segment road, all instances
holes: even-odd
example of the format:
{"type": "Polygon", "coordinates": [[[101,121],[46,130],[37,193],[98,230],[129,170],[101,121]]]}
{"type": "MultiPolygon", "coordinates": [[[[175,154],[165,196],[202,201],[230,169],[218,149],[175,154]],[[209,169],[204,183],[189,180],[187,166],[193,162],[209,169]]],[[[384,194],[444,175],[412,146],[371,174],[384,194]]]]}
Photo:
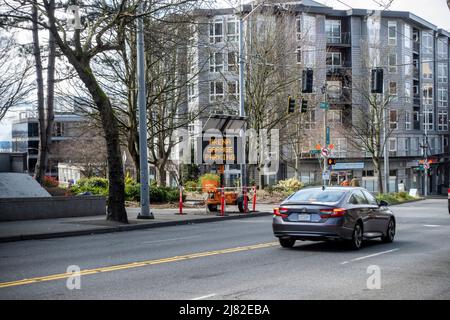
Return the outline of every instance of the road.
{"type": "Polygon", "coordinates": [[[108,234],[46,240],[25,241],[0,244],[0,299],[256,299],[450,299],[450,216],[447,212],[447,199],[432,199],[393,207],[397,218],[398,228],[395,241],[390,244],[383,244],[377,240],[370,241],[359,251],[350,251],[343,245],[330,243],[298,242],[293,249],[283,249],[277,243],[271,232],[271,217],[265,217],[108,234]],[[67,277],[64,273],[71,264],[81,267],[80,289],[69,290],[66,285],[67,277]],[[367,289],[368,267],[379,268],[381,276],[381,289],[367,289]]]}

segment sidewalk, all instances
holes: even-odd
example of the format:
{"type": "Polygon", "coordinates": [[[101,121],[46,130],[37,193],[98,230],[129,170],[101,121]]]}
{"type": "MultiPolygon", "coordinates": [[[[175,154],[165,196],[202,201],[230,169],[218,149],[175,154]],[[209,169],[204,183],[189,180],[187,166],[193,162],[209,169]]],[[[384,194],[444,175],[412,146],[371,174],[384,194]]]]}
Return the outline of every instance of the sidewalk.
{"type": "Polygon", "coordinates": [[[218,213],[206,213],[205,208],[183,208],[183,215],[178,215],[178,208],[170,209],[151,209],[154,215],[155,219],[149,220],[136,219],[141,208],[135,208],[127,207],[127,211],[129,224],[124,224],[106,220],[104,216],[79,217],[75,218],[45,219],[4,222],[0,222],[0,242],[8,242],[24,240],[43,239],[105,233],[134,230],[179,225],[187,224],[211,222],[217,221],[265,216],[272,214],[274,205],[270,204],[259,204],[256,208],[257,212],[244,213],[238,213],[236,206],[231,206],[227,207],[228,213],[224,216],[219,216],[218,213]]]}

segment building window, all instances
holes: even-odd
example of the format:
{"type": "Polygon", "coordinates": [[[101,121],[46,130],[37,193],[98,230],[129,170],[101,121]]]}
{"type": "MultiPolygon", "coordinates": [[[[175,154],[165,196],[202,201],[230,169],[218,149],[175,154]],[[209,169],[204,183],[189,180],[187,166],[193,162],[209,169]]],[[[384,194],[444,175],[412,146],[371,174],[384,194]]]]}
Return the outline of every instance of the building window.
{"type": "Polygon", "coordinates": [[[339,67],[342,66],[341,52],[328,52],[326,56],[326,62],[327,66],[335,67],[339,67]]]}
{"type": "Polygon", "coordinates": [[[447,110],[439,110],[438,113],[438,130],[441,131],[447,131],[448,129],[448,114],[447,110]]]}
{"type": "Polygon", "coordinates": [[[433,113],[434,112],[430,110],[426,110],[425,112],[424,110],[424,131],[425,129],[429,131],[430,131],[434,130],[433,113]]]}
{"type": "Polygon", "coordinates": [[[442,59],[442,57],[446,57],[447,53],[447,44],[443,41],[446,41],[442,38],[438,38],[437,43],[437,48],[438,54],[442,59]]]}
{"type": "Polygon", "coordinates": [[[300,17],[297,17],[296,22],[296,32],[297,40],[301,40],[302,39],[301,28],[302,30],[301,25],[301,21],[300,17]]]}
{"type": "Polygon", "coordinates": [[[239,82],[237,81],[228,81],[227,84],[228,93],[227,91],[228,96],[228,100],[238,100],[239,98],[239,82]]]}
{"type": "Polygon", "coordinates": [[[234,41],[238,41],[239,37],[239,21],[234,18],[231,18],[233,19],[227,20],[227,41],[233,42],[234,41]]]}
{"type": "Polygon", "coordinates": [[[327,115],[327,119],[329,124],[341,124],[342,122],[342,110],[329,110],[327,115]]]}
{"type": "Polygon", "coordinates": [[[28,123],[28,137],[38,137],[39,135],[39,124],[37,123],[28,123]]]}
{"type": "Polygon", "coordinates": [[[195,96],[195,85],[194,83],[190,83],[189,85],[188,83],[188,101],[190,102],[194,100],[195,96]]]}
{"type": "Polygon", "coordinates": [[[224,61],[223,60],[223,53],[219,52],[215,52],[217,53],[211,53],[210,56],[209,62],[210,68],[210,72],[222,72],[223,70],[224,61]]]}
{"type": "Polygon", "coordinates": [[[411,113],[410,111],[406,111],[405,114],[405,130],[411,130],[411,113]]]}
{"type": "Polygon", "coordinates": [[[423,87],[423,104],[428,105],[432,105],[433,103],[433,88],[431,84],[425,84],[423,87]]]}
{"type": "Polygon", "coordinates": [[[304,115],[303,122],[306,130],[313,130],[315,127],[315,110],[313,109],[308,109],[306,114],[304,115]]]}
{"type": "Polygon", "coordinates": [[[405,55],[404,58],[404,68],[405,74],[406,76],[410,76],[411,74],[411,57],[409,55],[405,55]]]}
{"type": "Polygon", "coordinates": [[[297,64],[301,64],[302,62],[302,53],[301,46],[298,46],[296,50],[296,62],[297,64]]]}
{"type": "Polygon", "coordinates": [[[211,81],[210,84],[210,102],[223,100],[224,96],[224,86],[222,81],[211,81]]]}
{"type": "Polygon", "coordinates": [[[409,155],[408,154],[410,150],[410,138],[405,138],[404,143],[405,141],[404,147],[405,145],[404,152],[405,150],[405,155],[409,155]]]}
{"type": "Polygon", "coordinates": [[[398,125],[398,123],[397,110],[390,110],[389,113],[389,125],[390,129],[397,129],[398,125]]]}
{"type": "Polygon", "coordinates": [[[64,123],[60,122],[55,122],[53,128],[53,136],[56,137],[63,137],[64,135],[64,123]]]}
{"type": "Polygon", "coordinates": [[[238,53],[233,51],[232,52],[228,52],[227,57],[227,59],[228,71],[232,72],[236,72],[238,68],[238,53]]]}
{"type": "Polygon", "coordinates": [[[423,48],[423,53],[426,54],[432,54],[433,50],[433,37],[431,33],[427,32],[423,32],[422,36],[423,48]]]}
{"type": "Polygon", "coordinates": [[[409,102],[411,98],[411,82],[409,81],[405,81],[405,102],[409,102]]]}
{"type": "Polygon", "coordinates": [[[447,83],[448,78],[448,69],[447,64],[443,63],[438,63],[438,82],[441,83],[447,83]]]}
{"type": "Polygon", "coordinates": [[[423,79],[432,79],[433,77],[433,67],[431,62],[423,62],[422,65],[422,75],[423,79]]]}
{"type": "Polygon", "coordinates": [[[221,19],[217,19],[210,23],[210,43],[218,43],[223,42],[223,20],[221,19]]]}
{"type": "Polygon", "coordinates": [[[393,81],[390,81],[389,84],[389,95],[392,96],[396,97],[397,95],[397,82],[393,81]]]}
{"type": "Polygon", "coordinates": [[[397,43],[397,22],[395,21],[388,21],[388,44],[391,45],[396,45],[397,43]]]}
{"type": "Polygon", "coordinates": [[[391,152],[395,152],[397,149],[397,139],[395,138],[389,138],[389,151],[391,152]]]}
{"type": "Polygon", "coordinates": [[[396,53],[390,53],[388,57],[388,65],[389,65],[388,69],[389,73],[396,73],[397,71],[397,57],[396,53]]]}
{"type": "Polygon", "coordinates": [[[448,92],[446,88],[438,88],[438,106],[441,107],[448,107],[448,92]]]}
{"type": "Polygon", "coordinates": [[[405,24],[404,27],[404,47],[407,48],[411,48],[411,27],[407,24],[405,24]]]}
{"type": "Polygon", "coordinates": [[[343,158],[347,156],[346,154],[347,150],[347,139],[345,138],[337,138],[336,141],[335,147],[333,150],[333,154],[334,154],[339,158],[343,158]]]}
{"type": "Polygon", "coordinates": [[[341,21],[339,20],[326,20],[325,23],[325,31],[327,38],[327,42],[330,43],[341,43],[341,21]]]}

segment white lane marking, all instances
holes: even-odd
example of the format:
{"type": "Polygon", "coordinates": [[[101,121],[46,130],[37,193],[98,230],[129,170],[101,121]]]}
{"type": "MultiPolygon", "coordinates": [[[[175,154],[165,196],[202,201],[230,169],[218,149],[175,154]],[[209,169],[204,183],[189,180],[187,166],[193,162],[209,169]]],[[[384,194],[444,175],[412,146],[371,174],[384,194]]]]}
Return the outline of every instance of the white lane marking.
{"type": "Polygon", "coordinates": [[[426,227],[433,227],[431,228],[435,227],[439,227],[442,225],[423,225],[426,227]]]}
{"type": "Polygon", "coordinates": [[[147,244],[163,242],[170,241],[183,240],[195,238],[197,238],[200,236],[189,236],[191,237],[176,238],[166,239],[151,241],[141,243],[143,244],[147,244]]]}
{"type": "Polygon", "coordinates": [[[398,249],[400,248],[397,248],[393,249],[377,253],[366,256],[361,257],[357,258],[347,261],[342,262],[341,265],[347,264],[351,262],[354,262],[362,260],[373,257],[388,253],[389,253],[400,250],[398,249]]]}
{"type": "Polygon", "coordinates": [[[212,294],[211,294],[195,298],[191,299],[192,300],[200,300],[210,298],[214,296],[216,296],[216,294],[214,293],[212,294]]]}

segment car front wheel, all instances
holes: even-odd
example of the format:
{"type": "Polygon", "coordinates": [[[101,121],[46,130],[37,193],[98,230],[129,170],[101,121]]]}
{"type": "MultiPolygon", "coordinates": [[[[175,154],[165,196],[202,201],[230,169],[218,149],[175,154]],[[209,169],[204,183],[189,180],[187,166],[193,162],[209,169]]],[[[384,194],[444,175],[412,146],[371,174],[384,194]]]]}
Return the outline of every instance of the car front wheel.
{"type": "Polygon", "coordinates": [[[292,248],[294,245],[296,240],[291,238],[279,238],[280,245],[285,248],[292,248]]]}

